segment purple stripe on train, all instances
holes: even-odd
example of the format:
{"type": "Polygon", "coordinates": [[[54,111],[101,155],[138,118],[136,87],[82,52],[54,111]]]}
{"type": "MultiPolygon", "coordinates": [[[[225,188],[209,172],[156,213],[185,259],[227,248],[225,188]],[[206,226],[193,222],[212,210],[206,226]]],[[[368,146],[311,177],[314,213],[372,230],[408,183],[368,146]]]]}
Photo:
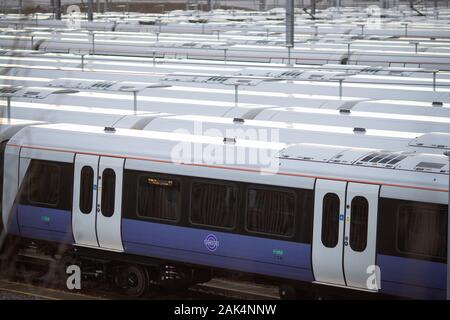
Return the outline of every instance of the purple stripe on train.
{"type": "Polygon", "coordinates": [[[377,255],[377,263],[380,268],[381,274],[381,292],[388,294],[417,299],[445,299],[446,293],[446,264],[429,261],[411,259],[385,255],[377,255]]]}
{"type": "Polygon", "coordinates": [[[73,244],[74,242],[72,230],[72,216],[70,211],[59,210],[25,205],[16,205],[16,211],[17,215],[13,220],[19,229],[21,236],[28,238],[44,240],[68,244],[73,244]]]}
{"type": "Polygon", "coordinates": [[[312,282],[313,278],[310,264],[310,245],[298,243],[247,236],[222,232],[213,232],[206,230],[161,224],[128,219],[123,219],[122,226],[122,234],[125,251],[129,253],[156,257],[222,268],[263,274],[312,282]]]}

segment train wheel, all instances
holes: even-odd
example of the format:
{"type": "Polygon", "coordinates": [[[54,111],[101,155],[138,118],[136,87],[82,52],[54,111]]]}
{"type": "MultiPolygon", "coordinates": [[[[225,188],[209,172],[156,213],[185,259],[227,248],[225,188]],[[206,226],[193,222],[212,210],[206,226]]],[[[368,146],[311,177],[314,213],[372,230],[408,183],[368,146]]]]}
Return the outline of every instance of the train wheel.
{"type": "Polygon", "coordinates": [[[122,274],[120,275],[121,281],[121,287],[124,293],[128,296],[137,298],[143,295],[147,292],[149,285],[149,279],[147,270],[144,267],[131,265],[126,267],[122,270],[122,274]]]}

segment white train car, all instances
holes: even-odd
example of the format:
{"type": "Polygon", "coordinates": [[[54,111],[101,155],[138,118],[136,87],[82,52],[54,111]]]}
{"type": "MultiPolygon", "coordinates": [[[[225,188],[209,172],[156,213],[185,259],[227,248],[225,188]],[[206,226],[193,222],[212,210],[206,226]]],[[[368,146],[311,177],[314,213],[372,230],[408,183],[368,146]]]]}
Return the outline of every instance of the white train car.
{"type": "MultiPolygon", "coordinates": [[[[423,134],[415,132],[405,132],[395,127],[389,130],[357,128],[324,124],[320,125],[307,123],[274,121],[252,120],[197,116],[162,116],[154,119],[145,126],[144,130],[185,133],[234,139],[232,138],[277,142],[289,144],[306,143],[326,143],[330,145],[343,145],[351,147],[380,149],[443,154],[446,150],[450,150],[450,131],[444,131],[445,133],[432,132],[423,134]]],[[[323,122],[333,124],[335,122],[323,122]]]]}
{"type": "Polygon", "coordinates": [[[384,295],[423,299],[445,299],[446,253],[449,159],[442,155],[389,152],[375,149],[311,144],[286,145],[275,143],[162,132],[119,129],[114,131],[100,127],[59,124],[27,127],[10,139],[4,153],[5,171],[2,207],[2,221],[7,234],[25,246],[31,242],[36,249],[66,248],[61,254],[85,265],[102,262],[102,269],[113,276],[137,279],[137,283],[123,285],[125,291],[135,296],[144,295],[151,280],[163,285],[165,280],[185,286],[208,280],[208,271],[217,269],[250,273],[270,277],[282,286],[281,293],[294,293],[298,290],[323,297],[333,288],[341,293],[355,293],[369,297],[384,295]],[[377,270],[375,285],[367,284],[367,269],[375,265],[377,270]],[[421,237],[420,243],[409,233],[411,222],[421,237]],[[159,277],[169,266],[173,277],[159,277]],[[386,159],[381,165],[373,166],[374,159],[386,159]],[[52,184],[57,179],[62,185],[52,184]]]}
{"type": "Polygon", "coordinates": [[[192,42],[167,40],[150,42],[146,41],[103,39],[94,39],[95,35],[81,36],[77,39],[70,35],[66,39],[63,32],[50,36],[41,35],[31,36],[24,36],[4,35],[0,37],[0,47],[12,49],[35,49],[46,52],[61,52],[66,53],[77,50],[87,51],[92,54],[130,56],[150,56],[154,53],[168,57],[196,59],[208,59],[233,61],[290,63],[308,64],[317,65],[330,63],[341,64],[359,64],[375,66],[380,65],[387,66],[418,67],[450,71],[449,57],[450,52],[446,52],[445,47],[434,53],[431,48],[425,52],[406,52],[400,49],[396,51],[394,46],[390,51],[368,49],[369,47],[351,50],[346,43],[336,44],[334,48],[327,46],[316,47],[315,43],[304,43],[299,47],[292,48],[290,52],[282,46],[270,46],[257,44],[237,44],[221,42],[204,42],[198,41],[192,42]]]}
{"type": "MultiPolygon", "coordinates": [[[[311,106],[319,106],[311,100],[330,99],[340,103],[341,98],[347,102],[362,99],[377,99],[381,96],[386,99],[449,102],[450,80],[448,73],[436,74],[433,82],[433,73],[418,69],[380,69],[372,70],[368,67],[340,69],[335,66],[324,66],[324,70],[311,70],[299,68],[289,69],[262,67],[252,67],[228,66],[187,64],[178,62],[174,64],[167,62],[154,64],[150,61],[143,62],[113,61],[98,61],[85,58],[84,71],[80,70],[81,57],[57,60],[35,55],[23,57],[14,57],[6,56],[0,57],[3,66],[10,67],[2,77],[11,84],[44,85],[53,79],[65,78],[90,79],[103,79],[111,81],[162,82],[173,86],[169,91],[179,89],[177,95],[187,98],[186,93],[204,95],[205,100],[216,98],[226,101],[234,101],[235,85],[239,85],[239,100],[248,103],[259,103],[260,98],[266,104],[281,104],[285,106],[301,105],[302,99],[310,99],[311,106]],[[174,70],[183,70],[174,74],[174,70]]],[[[71,85],[69,79],[66,85],[71,85]]]]}
{"type": "Polygon", "coordinates": [[[294,123],[298,122],[312,124],[331,124],[335,126],[341,126],[353,128],[358,128],[388,130],[425,133],[430,132],[450,132],[450,119],[445,117],[417,116],[405,114],[395,114],[393,113],[387,114],[379,112],[372,112],[356,111],[349,109],[343,109],[337,110],[312,108],[292,107],[286,108],[271,108],[263,110],[254,117],[255,120],[274,121],[290,123],[294,123]]]}
{"type": "MultiPolygon", "coordinates": [[[[147,126],[156,117],[171,115],[167,113],[137,112],[129,110],[89,107],[66,105],[51,105],[43,103],[33,102],[13,102],[10,113],[11,119],[16,119],[39,121],[47,123],[70,123],[74,124],[98,126],[134,129],[140,130],[147,126]]],[[[6,107],[4,103],[0,105],[0,115],[6,115],[6,107]]]]}

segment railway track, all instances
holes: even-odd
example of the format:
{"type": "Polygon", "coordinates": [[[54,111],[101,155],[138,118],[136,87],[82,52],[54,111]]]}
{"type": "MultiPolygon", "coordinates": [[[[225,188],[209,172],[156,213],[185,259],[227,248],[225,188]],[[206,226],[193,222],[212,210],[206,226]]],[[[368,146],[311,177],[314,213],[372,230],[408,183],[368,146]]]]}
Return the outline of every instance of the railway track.
{"type": "MultiPolygon", "coordinates": [[[[70,291],[60,284],[44,281],[45,277],[39,276],[43,274],[42,270],[50,267],[51,259],[36,256],[31,254],[27,254],[19,257],[16,267],[17,271],[15,275],[7,277],[0,275],[0,300],[26,300],[30,299],[37,300],[107,300],[130,299],[109,284],[95,280],[82,280],[82,290],[76,291],[70,291]],[[35,268],[30,268],[34,260],[35,268]]],[[[168,300],[233,300],[237,299],[242,300],[275,300],[279,299],[278,292],[278,287],[272,285],[268,285],[256,283],[246,280],[235,280],[223,278],[213,278],[211,281],[193,286],[188,289],[174,292],[168,292],[155,287],[151,287],[148,293],[138,300],[157,300],[161,299],[168,300]]]]}

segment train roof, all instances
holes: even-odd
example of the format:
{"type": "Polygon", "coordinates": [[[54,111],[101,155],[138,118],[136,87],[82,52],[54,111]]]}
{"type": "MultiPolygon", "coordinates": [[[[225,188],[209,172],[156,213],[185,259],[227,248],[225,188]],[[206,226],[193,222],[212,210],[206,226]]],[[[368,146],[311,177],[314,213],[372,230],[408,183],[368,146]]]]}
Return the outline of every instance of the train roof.
{"type": "Polygon", "coordinates": [[[0,143],[10,139],[13,135],[23,128],[31,125],[42,124],[45,122],[40,121],[22,120],[24,119],[6,118],[0,117],[0,143]]]}
{"type": "MultiPolygon", "coordinates": [[[[187,144],[195,150],[195,146],[212,146],[223,147],[225,151],[248,150],[271,151],[273,156],[277,161],[290,160],[305,162],[325,163],[363,167],[378,168],[439,174],[446,174],[449,170],[449,159],[443,155],[381,150],[366,148],[353,148],[345,146],[301,143],[289,145],[285,143],[205,136],[182,133],[118,129],[68,124],[49,124],[26,127],[10,140],[10,144],[25,147],[38,147],[39,150],[60,151],[72,153],[98,153],[98,154],[128,157],[136,159],[157,159],[174,163],[193,162],[209,163],[214,158],[204,158],[204,154],[191,153],[187,159],[174,150],[187,144]]],[[[246,165],[255,167],[259,165],[247,160],[246,165]]],[[[217,164],[228,165],[227,159],[223,158],[223,162],[217,164]]],[[[296,169],[302,169],[302,165],[296,169]]]]}
{"type": "Polygon", "coordinates": [[[450,149],[450,132],[442,133],[432,132],[423,134],[390,130],[381,130],[336,126],[325,124],[315,124],[296,122],[285,122],[219,117],[214,117],[190,115],[173,115],[158,117],[153,120],[143,129],[173,132],[188,132],[192,134],[198,134],[221,137],[234,137],[248,139],[256,139],[268,141],[279,141],[290,144],[304,142],[316,143],[341,144],[354,147],[366,147],[399,150],[408,150],[416,152],[435,153],[443,153],[446,149],[450,149]]]}

